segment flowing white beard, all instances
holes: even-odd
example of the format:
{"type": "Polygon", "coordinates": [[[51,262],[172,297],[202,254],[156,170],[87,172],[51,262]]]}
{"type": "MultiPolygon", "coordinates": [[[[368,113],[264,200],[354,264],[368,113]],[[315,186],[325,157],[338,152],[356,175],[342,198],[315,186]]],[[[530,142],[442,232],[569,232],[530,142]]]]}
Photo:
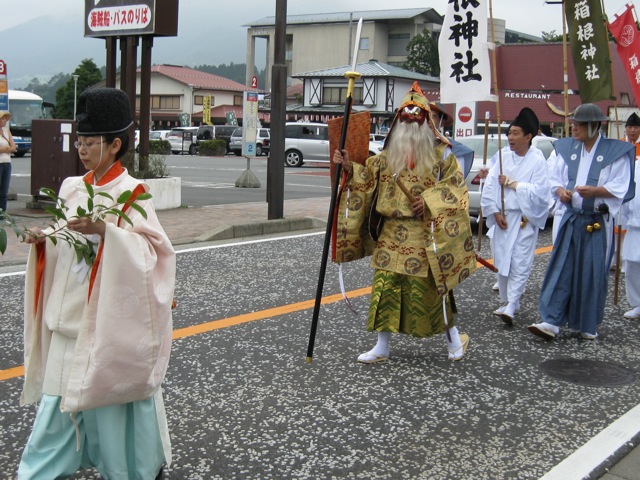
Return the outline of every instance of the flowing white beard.
{"type": "Polygon", "coordinates": [[[387,159],[392,172],[398,174],[406,168],[411,170],[411,163],[414,163],[413,171],[418,174],[432,171],[434,164],[432,158],[435,142],[435,137],[426,120],[421,126],[416,122],[398,122],[394,127],[389,143],[387,159]]]}

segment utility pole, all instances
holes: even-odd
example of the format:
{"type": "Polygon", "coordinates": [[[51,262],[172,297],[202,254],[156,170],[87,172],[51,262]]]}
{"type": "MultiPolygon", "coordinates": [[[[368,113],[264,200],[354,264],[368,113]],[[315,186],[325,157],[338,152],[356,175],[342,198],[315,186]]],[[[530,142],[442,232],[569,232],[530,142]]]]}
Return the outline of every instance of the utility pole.
{"type": "Polygon", "coordinates": [[[286,0],[276,0],[275,25],[274,62],[272,69],[271,95],[272,99],[271,112],[271,145],[267,171],[267,186],[268,220],[284,218],[283,212],[284,200],[284,155],[285,133],[286,99],[286,88],[287,70],[285,59],[286,20],[287,4],[286,0]]]}

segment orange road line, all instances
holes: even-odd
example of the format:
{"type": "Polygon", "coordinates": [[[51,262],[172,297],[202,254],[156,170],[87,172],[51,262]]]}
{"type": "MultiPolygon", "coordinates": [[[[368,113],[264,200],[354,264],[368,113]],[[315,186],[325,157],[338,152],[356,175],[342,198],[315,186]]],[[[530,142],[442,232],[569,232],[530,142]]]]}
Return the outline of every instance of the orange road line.
{"type": "MultiPolygon", "coordinates": [[[[316,304],[314,299],[305,301],[236,316],[204,323],[174,330],[173,335],[174,340],[180,339],[205,333],[219,329],[250,322],[278,316],[312,308],[316,304]]],[[[24,376],[24,366],[19,366],[0,370],[0,381],[3,381],[19,377],[24,376]]],[[[371,286],[349,291],[348,298],[354,298],[369,294],[371,291],[371,286]]],[[[338,302],[342,299],[342,294],[335,294],[321,298],[321,304],[330,304],[338,302]]],[[[547,253],[552,250],[552,246],[547,246],[536,249],[535,254],[547,253]]],[[[479,268],[483,267],[479,262],[478,265],[479,268]]],[[[489,263],[493,263],[493,260],[488,260],[489,263]]]]}
{"type": "Polygon", "coordinates": [[[2,381],[10,379],[19,377],[24,375],[24,368],[23,366],[19,366],[17,367],[10,368],[3,370],[0,371],[0,381],[2,381]]]}
{"type": "MultiPolygon", "coordinates": [[[[174,331],[173,335],[173,339],[178,339],[204,333],[215,330],[253,321],[259,320],[304,310],[311,308],[315,305],[315,299],[296,303],[236,316],[224,319],[211,321],[201,324],[183,328],[174,331]]],[[[371,287],[366,287],[348,292],[348,297],[353,298],[365,295],[371,293],[371,287]]],[[[321,304],[329,304],[338,302],[343,298],[340,293],[321,298],[321,304]]]]}

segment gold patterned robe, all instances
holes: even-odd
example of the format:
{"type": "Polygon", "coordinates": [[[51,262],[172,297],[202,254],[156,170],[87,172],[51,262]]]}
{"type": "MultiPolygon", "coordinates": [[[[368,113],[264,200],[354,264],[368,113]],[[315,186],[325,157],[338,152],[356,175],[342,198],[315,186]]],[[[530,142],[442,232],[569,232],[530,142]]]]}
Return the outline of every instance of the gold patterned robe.
{"type": "MultiPolygon", "coordinates": [[[[376,269],[408,276],[425,278],[435,289],[435,302],[430,302],[428,317],[439,319],[444,327],[441,297],[473,273],[476,269],[475,253],[468,212],[468,194],[463,175],[453,153],[444,157],[446,145],[442,144],[434,150],[434,170],[429,174],[419,176],[408,170],[401,172],[399,179],[415,197],[421,196],[425,205],[423,218],[414,218],[410,201],[393,179],[392,173],[387,164],[387,150],[368,159],[364,165],[353,164],[353,173],[343,186],[338,207],[334,241],[334,261],[339,264],[372,255],[371,266],[376,269]],[[379,189],[376,209],[385,219],[378,241],[373,241],[368,232],[368,218],[376,185],[379,189]]],[[[402,326],[373,328],[370,311],[369,330],[403,331],[402,326]]],[[[371,310],[380,309],[373,301],[377,295],[374,282],[371,310]]],[[[403,332],[417,334],[413,328],[403,332]]],[[[432,331],[417,336],[424,336],[438,332],[432,331]]]]}

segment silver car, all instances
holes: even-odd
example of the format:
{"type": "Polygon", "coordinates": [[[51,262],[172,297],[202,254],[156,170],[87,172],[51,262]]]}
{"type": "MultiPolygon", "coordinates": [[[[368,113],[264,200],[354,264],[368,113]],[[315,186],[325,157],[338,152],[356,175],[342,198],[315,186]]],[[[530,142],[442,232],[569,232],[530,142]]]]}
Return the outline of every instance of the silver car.
{"type": "MultiPolygon", "coordinates": [[[[484,135],[475,135],[456,139],[456,140],[475,151],[474,160],[470,171],[466,178],[466,183],[469,193],[469,214],[476,217],[480,211],[480,180],[478,174],[483,165],[484,141],[484,135]]],[[[557,139],[552,137],[538,135],[532,139],[532,146],[539,148],[543,153],[547,161],[554,149],[553,144],[557,139]]],[[[489,163],[494,154],[498,151],[498,138],[497,134],[489,135],[487,151],[487,163],[486,167],[489,168],[489,163]]],[[[506,135],[501,135],[501,142],[502,147],[508,146],[508,140],[506,135]]]]}
{"type": "Polygon", "coordinates": [[[184,152],[188,152],[191,156],[197,154],[196,136],[199,127],[174,127],[166,138],[166,139],[171,145],[172,153],[177,154],[184,152]]]}
{"type": "MultiPolygon", "coordinates": [[[[256,149],[255,156],[268,155],[270,148],[270,129],[266,128],[258,128],[256,136],[256,149]]],[[[242,127],[237,127],[230,136],[229,149],[237,156],[242,155],[243,139],[243,131],[242,127]]]]}
{"type": "Polygon", "coordinates": [[[330,162],[329,149],[328,125],[321,123],[309,123],[287,122],[285,128],[285,165],[289,167],[301,167],[304,161],[323,162],[330,162]]]}

